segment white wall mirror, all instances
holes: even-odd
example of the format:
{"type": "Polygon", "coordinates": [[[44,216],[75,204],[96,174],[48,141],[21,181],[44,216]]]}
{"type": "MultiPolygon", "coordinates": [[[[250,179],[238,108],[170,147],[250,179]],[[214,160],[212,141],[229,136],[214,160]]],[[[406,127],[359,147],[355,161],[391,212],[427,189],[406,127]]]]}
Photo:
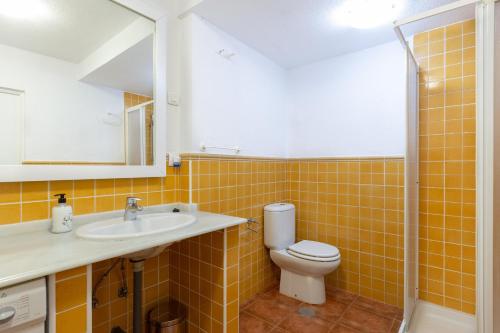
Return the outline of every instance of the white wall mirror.
{"type": "Polygon", "coordinates": [[[160,10],[145,5],[144,1],[76,0],[33,0],[27,1],[5,0],[0,3],[0,135],[0,181],[11,181],[159,176],[165,174],[166,44],[166,19],[160,10]]]}

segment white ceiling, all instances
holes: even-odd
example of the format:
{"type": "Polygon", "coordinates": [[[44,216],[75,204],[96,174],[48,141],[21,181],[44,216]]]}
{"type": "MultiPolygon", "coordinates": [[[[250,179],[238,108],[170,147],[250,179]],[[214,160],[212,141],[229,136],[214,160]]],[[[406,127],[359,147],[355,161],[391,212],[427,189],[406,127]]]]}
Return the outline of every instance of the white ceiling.
{"type": "MultiPolygon", "coordinates": [[[[191,10],[253,48],[283,67],[290,68],[314,62],[331,57],[367,48],[396,39],[391,23],[381,27],[370,29],[360,30],[337,25],[331,20],[331,11],[346,0],[205,0],[191,10]]],[[[403,8],[398,18],[403,18],[455,1],[453,0],[403,0],[403,8]]],[[[422,24],[415,28],[422,29],[422,24]]]]}
{"type": "Polygon", "coordinates": [[[17,19],[4,16],[0,13],[0,43],[75,63],[78,63],[120,31],[137,19],[139,15],[109,0],[44,0],[49,9],[49,17],[28,19],[17,19]]]}
{"type": "Polygon", "coordinates": [[[154,56],[153,52],[154,48],[154,35],[149,36],[112,59],[112,60],[95,70],[84,78],[83,81],[94,84],[105,86],[123,91],[131,92],[142,95],[149,96],[153,96],[154,81],[153,77],[154,71],[154,56]]]}

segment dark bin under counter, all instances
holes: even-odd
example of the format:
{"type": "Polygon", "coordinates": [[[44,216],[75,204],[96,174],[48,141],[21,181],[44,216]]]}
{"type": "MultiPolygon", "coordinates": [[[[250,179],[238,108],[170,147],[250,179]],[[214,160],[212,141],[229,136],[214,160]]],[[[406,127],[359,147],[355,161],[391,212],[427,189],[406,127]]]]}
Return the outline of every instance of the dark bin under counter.
{"type": "Polygon", "coordinates": [[[187,333],[187,313],[186,306],[173,299],[171,299],[158,305],[160,306],[155,307],[148,312],[148,333],[187,333]]]}

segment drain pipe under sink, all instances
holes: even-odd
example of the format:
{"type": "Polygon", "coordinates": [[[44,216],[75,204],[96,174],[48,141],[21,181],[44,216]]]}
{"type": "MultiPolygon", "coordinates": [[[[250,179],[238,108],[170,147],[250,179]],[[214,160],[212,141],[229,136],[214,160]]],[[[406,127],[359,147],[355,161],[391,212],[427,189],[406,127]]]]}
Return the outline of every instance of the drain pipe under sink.
{"type": "Polygon", "coordinates": [[[142,305],[142,290],[143,278],[144,260],[137,261],[131,260],[130,261],[133,265],[133,333],[142,333],[143,331],[142,305]]]}

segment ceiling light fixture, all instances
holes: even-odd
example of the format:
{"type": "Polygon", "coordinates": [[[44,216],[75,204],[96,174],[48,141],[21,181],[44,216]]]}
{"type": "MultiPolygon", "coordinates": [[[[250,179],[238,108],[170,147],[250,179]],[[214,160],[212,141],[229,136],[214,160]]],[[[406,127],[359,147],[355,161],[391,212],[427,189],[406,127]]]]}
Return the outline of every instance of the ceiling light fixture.
{"type": "Polygon", "coordinates": [[[30,19],[45,18],[50,16],[50,12],[49,7],[44,0],[0,0],[0,15],[9,17],[17,19],[30,19]]]}
{"type": "Polygon", "coordinates": [[[341,5],[332,12],[331,18],[334,23],[340,25],[347,26],[359,29],[366,29],[373,28],[387,24],[395,20],[402,9],[402,0],[345,0],[341,5]]]}

